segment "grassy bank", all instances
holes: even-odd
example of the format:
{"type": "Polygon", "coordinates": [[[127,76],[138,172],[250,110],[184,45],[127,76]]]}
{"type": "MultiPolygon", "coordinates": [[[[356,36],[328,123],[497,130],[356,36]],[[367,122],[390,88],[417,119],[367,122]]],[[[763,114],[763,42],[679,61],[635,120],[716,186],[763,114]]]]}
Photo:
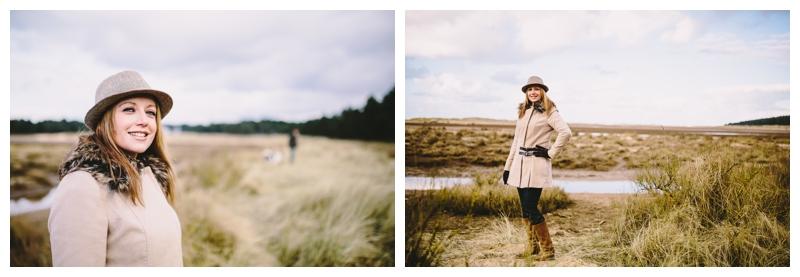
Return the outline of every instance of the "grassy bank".
{"type": "Polygon", "coordinates": [[[687,162],[671,156],[667,163],[643,171],[636,180],[642,187],[650,190],[651,194],[630,199],[624,209],[624,213],[612,234],[612,253],[604,263],[615,265],[638,266],[789,266],[789,160],[788,151],[762,160],[757,157],[764,157],[756,153],[742,153],[726,148],[721,148],[706,152],[687,162]]]}

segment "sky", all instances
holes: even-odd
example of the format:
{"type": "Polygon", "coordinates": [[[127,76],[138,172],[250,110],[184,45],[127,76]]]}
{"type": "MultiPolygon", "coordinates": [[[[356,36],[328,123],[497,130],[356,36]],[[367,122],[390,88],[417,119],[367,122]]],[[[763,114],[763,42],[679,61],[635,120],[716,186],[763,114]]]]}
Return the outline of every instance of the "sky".
{"type": "Polygon", "coordinates": [[[165,124],[203,124],[267,119],[299,122],[337,114],[347,108],[361,108],[371,95],[380,100],[394,85],[394,11],[388,11],[67,11],[11,11],[11,79],[11,119],[26,119],[35,121],[68,119],[82,121],[86,112],[94,104],[96,88],[103,79],[122,70],[137,70],[153,88],[168,92],[175,99],[173,108],[165,120],[165,124]]]}
{"type": "Polygon", "coordinates": [[[539,75],[550,89],[548,93],[564,119],[573,123],[709,126],[789,114],[789,11],[407,11],[405,21],[405,58],[406,118],[431,117],[461,118],[474,117],[512,120],[516,118],[516,108],[524,96],[520,89],[530,75],[539,75]]]}

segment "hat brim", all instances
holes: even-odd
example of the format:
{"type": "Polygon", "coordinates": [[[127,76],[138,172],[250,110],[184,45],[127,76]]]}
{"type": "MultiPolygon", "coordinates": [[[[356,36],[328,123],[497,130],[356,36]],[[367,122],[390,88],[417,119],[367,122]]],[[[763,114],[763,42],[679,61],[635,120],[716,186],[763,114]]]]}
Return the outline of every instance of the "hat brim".
{"type": "Polygon", "coordinates": [[[87,113],[84,120],[85,125],[91,130],[94,130],[105,112],[110,108],[123,99],[141,95],[153,97],[160,109],[162,120],[169,112],[173,105],[172,98],[166,93],[158,90],[148,89],[143,89],[139,90],[133,90],[107,97],[94,105],[87,113]]]}
{"type": "Polygon", "coordinates": [[[526,91],[528,87],[533,86],[538,86],[543,88],[546,93],[547,91],[548,93],[549,89],[546,85],[540,84],[527,84],[521,88],[522,92],[524,92],[526,91]]]}

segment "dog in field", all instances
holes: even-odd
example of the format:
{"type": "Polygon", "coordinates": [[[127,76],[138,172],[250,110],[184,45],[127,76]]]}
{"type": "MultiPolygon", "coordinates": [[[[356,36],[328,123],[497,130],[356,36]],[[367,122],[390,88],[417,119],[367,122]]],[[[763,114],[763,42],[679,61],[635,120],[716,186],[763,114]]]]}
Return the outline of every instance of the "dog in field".
{"type": "Polygon", "coordinates": [[[262,151],[262,158],[267,162],[271,164],[277,164],[281,162],[282,160],[282,153],[283,152],[268,148],[262,151]]]}

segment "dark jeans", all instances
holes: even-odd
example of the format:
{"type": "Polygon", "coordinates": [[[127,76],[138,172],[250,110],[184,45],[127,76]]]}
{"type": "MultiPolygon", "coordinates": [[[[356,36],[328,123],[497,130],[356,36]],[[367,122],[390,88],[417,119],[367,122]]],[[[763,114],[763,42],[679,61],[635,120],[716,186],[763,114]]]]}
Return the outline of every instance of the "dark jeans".
{"type": "Polygon", "coordinates": [[[530,220],[534,224],[538,224],[544,222],[544,218],[537,206],[542,192],[542,188],[517,188],[520,199],[522,210],[523,218],[530,220]]]}

